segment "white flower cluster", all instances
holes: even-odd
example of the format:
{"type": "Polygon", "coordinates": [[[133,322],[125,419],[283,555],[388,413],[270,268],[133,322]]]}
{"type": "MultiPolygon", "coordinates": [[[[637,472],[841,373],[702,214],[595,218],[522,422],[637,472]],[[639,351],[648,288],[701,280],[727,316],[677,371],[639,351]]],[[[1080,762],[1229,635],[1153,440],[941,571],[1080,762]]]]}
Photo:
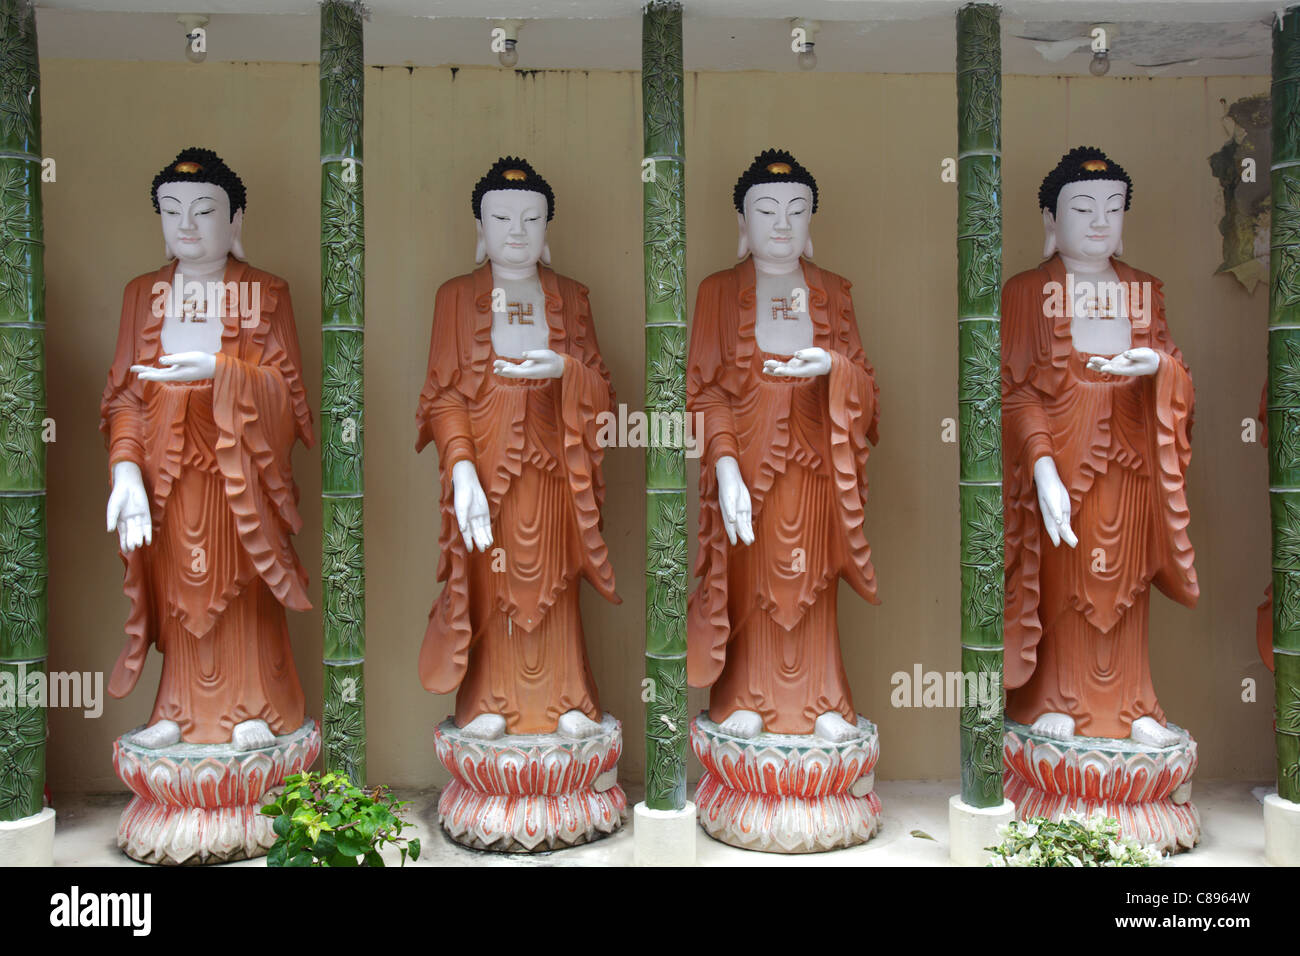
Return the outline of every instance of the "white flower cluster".
{"type": "Polygon", "coordinates": [[[1058,822],[1040,817],[1026,822],[1016,821],[998,828],[1003,841],[999,846],[986,848],[994,854],[990,865],[997,867],[1047,867],[1051,866],[1096,867],[1145,867],[1162,865],[1163,857],[1154,845],[1144,845],[1131,838],[1121,835],[1118,821],[1098,809],[1088,816],[1075,811],[1066,811],[1058,822]]]}

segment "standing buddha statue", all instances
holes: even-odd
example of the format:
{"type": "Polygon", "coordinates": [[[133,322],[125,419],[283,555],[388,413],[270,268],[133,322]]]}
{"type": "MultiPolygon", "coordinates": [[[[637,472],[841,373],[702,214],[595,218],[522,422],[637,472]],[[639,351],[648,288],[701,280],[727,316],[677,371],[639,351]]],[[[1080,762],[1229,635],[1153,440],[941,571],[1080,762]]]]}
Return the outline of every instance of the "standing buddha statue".
{"type": "Polygon", "coordinates": [[[125,697],[138,682],[151,644],[162,653],[161,681],[148,723],[116,740],[113,765],[134,794],[119,823],[118,846],[138,861],[168,864],[225,862],[263,855],[275,839],[270,819],[258,812],[269,790],[312,765],[320,749],[320,732],[306,710],[290,644],[286,608],[308,611],[307,576],[290,541],[302,524],[290,458],[295,442],[313,443],[312,420],[302,380],[299,345],[286,281],[247,264],[241,240],[247,193],[241,179],[210,149],[186,148],[154,178],[151,191],[170,262],[129,282],[124,292],[117,346],[101,406],[101,428],[107,442],[112,483],[106,514],[107,529],[117,535],[130,605],[125,644],[107,687],[113,697],[125,697]]]}
{"type": "Polygon", "coordinates": [[[1132,180],[1124,169],[1097,148],[1079,147],[1066,154],[1043,181],[1038,195],[1046,237],[1043,263],[1006,281],[1002,296],[1002,396],[1006,597],[1004,627],[1005,650],[1007,795],[1023,819],[1102,809],[1127,835],[1165,850],[1191,847],[1199,837],[1199,816],[1190,801],[1190,779],[1197,764],[1196,745],[1187,732],[1168,722],[1156,696],[1149,660],[1149,604],[1152,585],[1183,605],[1195,606],[1199,591],[1190,539],[1186,486],[1194,397],[1192,378],[1167,326],[1161,282],[1121,261],[1123,224],[1132,199],[1132,180]]]}
{"type": "MultiPolygon", "coordinates": [[[[600,417],[613,409],[614,392],[598,345],[586,286],[551,269],[546,227],[556,208],[551,186],[523,158],[503,157],[477,183],[470,198],[477,232],[476,271],[449,279],[437,290],[426,380],[419,399],[417,452],[433,441],[437,448],[441,481],[440,593],[433,605],[419,658],[419,677],[431,693],[456,693],[455,715],[436,731],[439,757],[455,777],[440,801],[439,814],[452,839],[491,850],[548,849],[592,839],[619,826],[627,801],[614,780],[621,743],[620,724],[602,711],[586,650],[579,598],[584,578],[604,597],[619,604],[602,525],[604,447],[598,438],[600,417]],[[496,769],[465,775],[466,761],[515,760],[521,752],[529,762],[577,761],[594,747],[598,751],[594,775],[574,774],[567,793],[529,789],[481,790],[496,769]]],[[[533,772],[514,769],[521,781],[533,772]]]]}
{"type": "Polygon", "coordinates": [[[810,224],[820,199],[815,178],[787,151],[771,149],[759,155],[737,181],[733,194],[739,232],[739,264],[705,278],[699,289],[688,358],[687,410],[702,419],[698,585],[688,602],[688,680],[695,687],[710,687],[709,710],[694,723],[691,742],[707,769],[696,797],[705,829],[725,842],[785,853],[861,843],[873,834],[879,809],[869,775],[878,753],[874,726],[857,715],[841,656],[837,614],[838,581],[842,578],[867,601],[878,604],[875,573],[863,528],[868,448],[877,441],[878,387],[863,349],[847,280],[812,263],[810,224]],[[728,768],[765,748],[798,763],[820,753],[835,768],[829,793],[795,794],[783,811],[774,809],[785,797],[728,777],[728,768]],[[761,803],[765,820],[783,816],[792,825],[748,828],[744,814],[761,803]]]}
{"type": "Polygon", "coordinates": [[[210,149],[185,149],[153,179],[152,202],[160,217],[170,263],[128,282],[124,295],[117,347],[101,406],[101,427],[107,442],[113,484],[107,507],[107,530],[116,532],[126,569],[124,589],[132,604],[125,629],[129,638],[110,679],[109,694],[122,698],[135,686],[151,643],[163,654],[162,679],[148,727],[133,736],[136,744],[152,748],[184,743],[230,743],[242,750],[261,749],[304,723],[304,698],[291,651],[285,609],[308,610],[307,577],[289,539],[302,525],[289,453],[295,441],[313,442],[312,420],[302,381],[298,340],[286,281],[246,264],[240,239],[247,195],[241,179],[210,149]]]}

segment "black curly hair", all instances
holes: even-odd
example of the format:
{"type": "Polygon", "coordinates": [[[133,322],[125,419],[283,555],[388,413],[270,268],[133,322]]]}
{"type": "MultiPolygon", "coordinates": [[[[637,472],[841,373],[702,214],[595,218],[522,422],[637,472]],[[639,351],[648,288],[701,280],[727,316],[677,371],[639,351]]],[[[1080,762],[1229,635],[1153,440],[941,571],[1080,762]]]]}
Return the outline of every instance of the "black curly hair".
{"type": "Polygon", "coordinates": [[[817,212],[819,192],[815,179],[807,169],[797,162],[787,150],[768,148],[758,155],[737,181],[733,193],[733,203],[738,212],[744,213],[744,198],[750,188],[761,183],[786,182],[802,183],[811,189],[813,198],[812,213],[817,212]]]}
{"type": "Polygon", "coordinates": [[[1039,190],[1039,209],[1046,209],[1055,214],[1059,194],[1062,188],[1072,182],[1099,180],[1113,180],[1122,181],[1127,185],[1124,210],[1130,209],[1133,185],[1128,173],[1097,147],[1081,146],[1070,150],[1044,179],[1039,190]]]}
{"type": "Polygon", "coordinates": [[[176,158],[154,177],[151,188],[151,201],[156,213],[161,213],[157,191],[160,185],[169,182],[209,183],[220,186],[228,195],[232,222],[236,211],[246,208],[246,190],[239,176],[212,150],[198,147],[188,147],[177,154],[176,158]]]}
{"type": "Polygon", "coordinates": [[[498,159],[474,187],[471,201],[474,218],[481,219],[481,205],[483,196],[486,192],[496,190],[520,190],[536,192],[546,196],[548,209],[547,222],[553,219],[555,208],[554,194],[550,186],[527,161],[521,158],[507,156],[498,159]]]}

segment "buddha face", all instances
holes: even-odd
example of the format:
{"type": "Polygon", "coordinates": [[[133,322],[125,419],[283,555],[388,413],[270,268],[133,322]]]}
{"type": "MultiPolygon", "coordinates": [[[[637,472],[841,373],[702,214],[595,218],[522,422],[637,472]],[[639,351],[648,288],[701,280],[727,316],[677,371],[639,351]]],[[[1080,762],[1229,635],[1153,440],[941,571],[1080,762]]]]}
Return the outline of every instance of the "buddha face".
{"type": "Polygon", "coordinates": [[[546,196],[533,190],[489,190],[482,196],[477,230],[480,247],[493,264],[515,268],[534,266],[542,257],[545,248],[548,210],[546,196]]]}
{"type": "Polygon", "coordinates": [[[183,263],[203,263],[223,260],[236,245],[242,221],[242,210],[237,211],[232,221],[229,197],[223,188],[214,184],[189,182],[164,182],[157,189],[163,235],[169,252],[183,263]]]}
{"type": "Polygon", "coordinates": [[[1050,246],[1053,235],[1056,249],[1065,257],[1080,260],[1105,261],[1121,249],[1127,184],[1119,180],[1091,180],[1066,184],[1060,191],[1054,217],[1045,213],[1044,220],[1050,246]]]}
{"type": "Polygon", "coordinates": [[[793,266],[808,249],[813,200],[811,188],[801,183],[761,183],[750,188],[744,198],[744,213],[738,218],[742,237],[742,249],[747,248],[757,262],[771,266],[793,266]]]}

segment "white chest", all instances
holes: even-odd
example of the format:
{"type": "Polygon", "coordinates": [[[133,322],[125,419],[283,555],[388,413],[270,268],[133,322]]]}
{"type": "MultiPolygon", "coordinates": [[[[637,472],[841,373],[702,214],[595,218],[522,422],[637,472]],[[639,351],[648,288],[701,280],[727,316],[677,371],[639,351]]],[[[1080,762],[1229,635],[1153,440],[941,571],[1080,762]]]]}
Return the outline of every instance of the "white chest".
{"type": "Polygon", "coordinates": [[[166,308],[161,333],[161,344],[164,355],[190,351],[201,351],[214,354],[220,351],[224,324],[218,309],[217,296],[208,292],[209,286],[186,282],[186,289],[176,289],[166,298],[166,308]]]}
{"type": "Polygon", "coordinates": [[[506,358],[521,358],[526,351],[549,348],[549,330],[545,309],[545,295],[537,278],[496,282],[493,291],[493,310],[492,343],[496,354],[506,358]]]}
{"type": "Polygon", "coordinates": [[[809,307],[809,295],[801,270],[784,276],[772,276],[759,273],[756,278],[755,299],[755,335],[759,350],[773,354],[788,355],[813,345],[813,328],[809,307]]]}
{"type": "Polygon", "coordinates": [[[1071,335],[1074,347],[1078,352],[1107,356],[1113,356],[1132,347],[1132,326],[1128,287],[1120,282],[1112,270],[1110,274],[1075,280],[1072,291],[1071,335]]]}

